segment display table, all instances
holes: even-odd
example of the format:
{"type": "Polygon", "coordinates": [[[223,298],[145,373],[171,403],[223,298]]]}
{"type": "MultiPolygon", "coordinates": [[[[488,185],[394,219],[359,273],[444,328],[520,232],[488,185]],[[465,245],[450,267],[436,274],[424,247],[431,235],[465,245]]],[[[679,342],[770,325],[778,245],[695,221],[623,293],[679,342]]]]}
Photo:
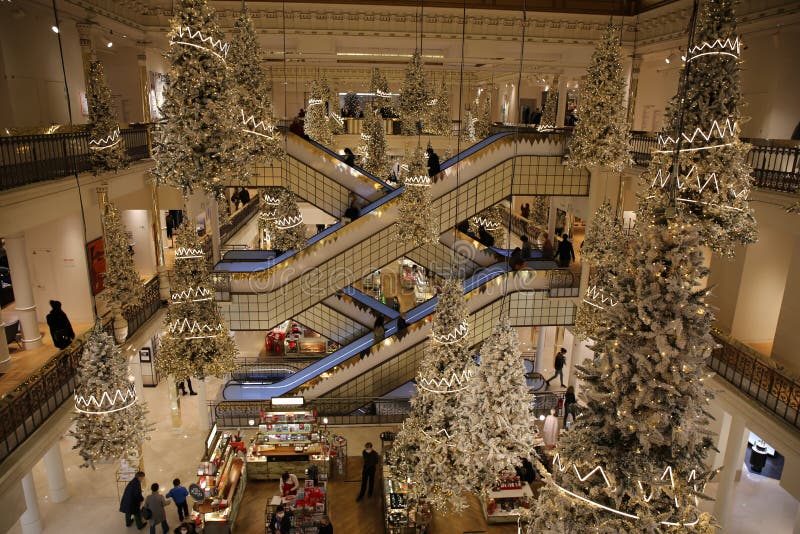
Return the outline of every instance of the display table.
{"type": "Polygon", "coordinates": [[[296,411],[292,412],[269,412],[264,414],[256,435],[251,442],[247,459],[248,463],[248,477],[259,480],[276,480],[286,471],[297,474],[303,473],[311,463],[325,462],[325,456],[321,442],[321,437],[315,413],[311,411],[296,411]]]}
{"type": "Polygon", "coordinates": [[[481,498],[482,509],[488,524],[501,523],[516,523],[521,512],[521,508],[529,508],[533,493],[527,482],[523,482],[521,488],[500,490],[489,492],[488,496],[481,498]]]}
{"type": "Polygon", "coordinates": [[[267,534],[271,534],[269,528],[270,522],[279,505],[283,505],[285,510],[288,510],[291,515],[292,528],[289,534],[316,534],[323,516],[327,514],[327,489],[325,485],[313,486],[306,480],[306,486],[300,489],[296,497],[292,496],[283,498],[277,495],[273,496],[267,503],[265,513],[265,530],[267,534]]]}
{"type": "Polygon", "coordinates": [[[198,468],[198,485],[203,494],[202,499],[194,503],[193,510],[200,515],[204,528],[204,534],[227,534],[231,532],[245,490],[247,478],[247,470],[239,442],[233,440],[231,434],[212,431],[209,438],[210,445],[207,454],[198,468]]]}

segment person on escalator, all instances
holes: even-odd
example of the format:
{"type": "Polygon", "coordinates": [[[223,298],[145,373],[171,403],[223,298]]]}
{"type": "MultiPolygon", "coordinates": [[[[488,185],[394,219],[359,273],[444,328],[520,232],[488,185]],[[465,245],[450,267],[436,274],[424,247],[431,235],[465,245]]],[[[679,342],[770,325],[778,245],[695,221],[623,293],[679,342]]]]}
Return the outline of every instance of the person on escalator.
{"type": "Polygon", "coordinates": [[[352,221],[358,218],[360,214],[360,207],[358,197],[355,193],[351,192],[349,196],[349,204],[348,208],[344,211],[344,218],[349,219],[352,221]]]}
{"type": "Polygon", "coordinates": [[[441,172],[439,156],[435,153],[432,147],[428,147],[426,151],[427,155],[427,162],[429,177],[433,178],[441,172]]]}
{"type": "Polygon", "coordinates": [[[485,245],[489,247],[493,247],[495,242],[494,237],[481,225],[478,230],[478,240],[485,245]]]}
{"type": "Polygon", "coordinates": [[[398,339],[402,339],[407,332],[408,324],[406,320],[406,316],[403,312],[397,320],[397,335],[398,339]]]}
{"type": "Polygon", "coordinates": [[[523,259],[530,259],[532,251],[532,246],[529,239],[527,235],[522,235],[520,239],[522,243],[521,250],[523,259]]]}
{"type": "Polygon", "coordinates": [[[355,166],[355,155],[349,147],[348,147],[344,149],[344,155],[343,160],[345,164],[352,167],[355,166]]]}
{"type": "Polygon", "coordinates": [[[524,266],[525,262],[523,258],[522,251],[520,247],[516,247],[512,252],[509,258],[509,265],[512,270],[518,271],[524,266]]]}

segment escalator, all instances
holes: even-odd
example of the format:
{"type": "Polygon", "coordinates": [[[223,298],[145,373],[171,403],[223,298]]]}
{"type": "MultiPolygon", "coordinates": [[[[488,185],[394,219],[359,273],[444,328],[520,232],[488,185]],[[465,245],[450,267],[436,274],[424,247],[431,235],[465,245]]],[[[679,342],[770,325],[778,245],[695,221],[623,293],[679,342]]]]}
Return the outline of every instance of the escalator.
{"type": "MultiPolygon", "coordinates": [[[[394,201],[403,191],[398,188],[364,208],[361,217],[346,226],[339,223],[314,236],[303,251],[290,251],[273,260],[246,262],[219,262],[215,268],[216,272],[232,274],[230,301],[221,305],[231,330],[265,330],[273,327],[287,317],[295,316],[363,277],[376,268],[388,264],[413,250],[414,246],[400,244],[395,237],[396,206],[394,201]]],[[[559,134],[542,134],[517,138],[507,134],[499,134],[477,144],[443,164],[443,178],[431,187],[435,212],[441,214],[440,228],[451,228],[457,221],[476,214],[512,194],[538,194],[576,196],[588,195],[589,176],[586,171],[565,167],[561,161],[566,138],[559,134]]]]}
{"type": "MultiPolygon", "coordinates": [[[[344,392],[352,382],[367,383],[365,376],[384,366],[401,362],[404,368],[402,372],[384,373],[368,387],[382,391],[374,396],[379,396],[413,378],[423,347],[431,328],[429,320],[439,298],[435,297],[406,312],[409,331],[402,339],[397,339],[397,319],[389,320],[385,326],[385,336],[369,355],[359,360],[359,356],[376,345],[371,332],[281,381],[271,384],[242,386],[239,390],[227,389],[225,398],[244,400],[268,399],[302,389],[301,394],[309,399],[328,394],[347,396],[344,392]]],[[[567,271],[553,268],[537,270],[530,269],[510,273],[507,262],[500,262],[480,271],[464,281],[465,294],[468,299],[468,308],[472,314],[471,323],[472,341],[478,343],[489,334],[498,316],[504,295],[509,295],[505,302],[509,307],[509,316],[515,324],[572,324],[574,320],[574,304],[571,299],[550,298],[554,289],[573,285],[572,275],[567,271]]]]}

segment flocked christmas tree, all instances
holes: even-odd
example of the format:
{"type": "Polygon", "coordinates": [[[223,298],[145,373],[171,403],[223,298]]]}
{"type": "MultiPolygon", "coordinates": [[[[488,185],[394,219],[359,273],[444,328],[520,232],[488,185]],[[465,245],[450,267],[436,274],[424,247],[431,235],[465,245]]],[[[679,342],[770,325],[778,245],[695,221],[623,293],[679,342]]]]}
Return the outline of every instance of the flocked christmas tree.
{"type": "Polygon", "coordinates": [[[213,299],[214,288],[202,248],[191,217],[184,217],[184,222],[177,230],[174,273],[170,302],[166,313],[165,324],[166,332],[162,339],[159,357],[156,361],[156,368],[161,375],[170,376],[177,381],[194,377],[203,378],[209,376],[221,377],[235,368],[236,347],[217,304],[213,299]]]}
{"type": "Polygon", "coordinates": [[[624,99],[627,88],[622,66],[622,56],[618,28],[608,25],[587,69],[587,79],[581,86],[578,112],[580,119],[576,126],[570,139],[568,164],[575,167],[585,167],[602,166],[615,171],[620,171],[631,162],[629,151],[629,130],[626,118],[627,114],[624,99]]]}
{"type": "Polygon", "coordinates": [[[274,246],[273,241],[276,229],[275,222],[278,216],[278,208],[280,201],[282,188],[277,187],[262,188],[259,192],[259,210],[257,224],[260,237],[260,242],[264,248],[269,241],[270,246],[274,246]]]}
{"type": "Polygon", "coordinates": [[[543,195],[535,195],[532,199],[530,210],[529,219],[532,225],[542,231],[546,231],[548,226],[548,222],[550,203],[550,197],[543,195]]]}
{"type": "Polygon", "coordinates": [[[491,124],[491,96],[489,91],[484,89],[479,92],[475,102],[476,114],[475,113],[474,131],[475,137],[479,140],[484,139],[489,136],[491,124]]]}
{"type": "Polygon", "coordinates": [[[331,90],[324,72],[320,77],[313,80],[311,86],[304,124],[304,131],[311,139],[325,146],[329,147],[333,145],[334,126],[333,121],[329,115],[331,98],[331,90]]]}
{"type": "Polygon", "coordinates": [[[428,103],[430,98],[424,71],[424,64],[420,50],[416,48],[405,70],[405,77],[401,89],[399,101],[399,113],[401,121],[402,135],[417,135],[422,132],[423,126],[428,114],[428,103]]]}
{"type": "Polygon", "coordinates": [[[540,129],[552,129],[556,127],[558,104],[558,95],[559,77],[555,76],[551,87],[546,93],[545,103],[540,120],[540,129]]]}
{"type": "Polygon", "coordinates": [[[359,149],[361,156],[361,167],[367,171],[378,177],[384,178],[388,176],[390,171],[390,166],[388,156],[388,148],[384,126],[384,122],[381,118],[377,109],[373,108],[366,111],[364,119],[363,131],[361,135],[362,143],[359,149]]]}
{"type": "Polygon", "coordinates": [[[284,158],[283,140],[275,128],[269,86],[269,78],[263,67],[262,53],[251,17],[244,10],[234,25],[234,32],[228,59],[238,102],[238,110],[241,130],[245,135],[240,136],[240,142],[254,160],[272,160],[284,158]]]}
{"type": "Polygon", "coordinates": [[[370,86],[370,92],[373,93],[373,105],[379,109],[382,117],[385,119],[392,116],[392,98],[390,94],[388,82],[382,71],[378,68],[373,68],[371,73],[370,86]]]}
{"type": "Polygon", "coordinates": [[[279,202],[276,208],[275,220],[273,221],[274,227],[272,238],[273,248],[279,251],[298,250],[303,249],[306,245],[305,225],[294,195],[288,188],[281,188],[279,195],[279,202]]]}
{"type": "Polygon", "coordinates": [[[465,471],[476,492],[485,493],[492,490],[501,472],[511,472],[522,463],[522,459],[534,460],[536,456],[534,449],[534,437],[537,432],[532,406],[532,398],[526,381],[517,332],[505,318],[495,328],[491,335],[484,342],[480,352],[480,364],[463,395],[461,405],[466,417],[463,434],[457,441],[457,447],[462,456],[465,471]]]}
{"type": "Polygon", "coordinates": [[[217,195],[233,177],[240,181],[248,179],[249,168],[246,164],[247,150],[242,142],[241,115],[226,69],[226,59],[229,49],[218,27],[215,13],[205,0],[177,0],[169,34],[170,47],[166,57],[170,64],[162,109],[165,121],[155,138],[154,155],[157,164],[153,172],[159,183],[179,188],[186,194],[198,188],[217,195]]]}
{"type": "Polygon", "coordinates": [[[464,116],[461,123],[461,138],[465,141],[472,143],[477,142],[478,140],[476,129],[477,118],[475,116],[471,108],[464,111],[464,116]]]}
{"type": "Polygon", "coordinates": [[[89,109],[89,123],[88,127],[90,156],[90,164],[94,174],[106,171],[116,171],[127,165],[124,141],[120,134],[120,130],[116,119],[113,100],[111,92],[107,85],[103,67],[101,61],[91,61],[89,68],[89,79],[87,91],[87,101],[89,109]]]}
{"type": "Polygon", "coordinates": [[[686,87],[685,96],[675,95],[667,110],[666,121],[650,166],[651,172],[641,175],[639,201],[642,211],[662,210],[666,198],[674,195],[688,220],[699,226],[702,244],[721,254],[732,255],[735,244],[755,242],[755,217],[748,205],[751,168],[745,161],[750,147],[739,140],[741,88],[740,79],[740,42],[737,34],[733,0],[704,1],[699,13],[694,42],[686,54],[686,64],[681,77],[686,87]],[[681,150],[675,166],[675,150],[681,150]]]}
{"type": "Polygon", "coordinates": [[[114,313],[116,326],[120,326],[125,321],[122,315],[123,311],[140,305],[144,292],[142,281],[135,267],[126,230],[117,209],[113,204],[108,203],[102,218],[104,234],[104,243],[106,270],[103,280],[105,289],[103,294],[114,313]]]}
{"type": "Polygon", "coordinates": [[[452,125],[451,122],[449,96],[449,90],[445,78],[443,77],[440,85],[429,102],[429,118],[426,124],[426,129],[430,134],[443,136],[451,134],[452,125]]]}
{"type": "Polygon", "coordinates": [[[494,237],[497,246],[501,246],[502,241],[506,236],[506,221],[504,221],[503,214],[499,206],[495,205],[484,210],[469,219],[469,224],[470,232],[477,235],[481,227],[487,232],[494,237]]]}
{"type": "Polygon", "coordinates": [[[84,462],[81,467],[95,467],[95,463],[139,457],[139,449],[152,429],[146,421],[147,405],[137,398],[137,393],[128,369],[128,363],[111,336],[103,332],[99,319],[86,339],[83,354],[78,367],[77,383],[74,395],[77,414],[74,418],[74,429],[69,432],[76,440],[75,446],[84,462]]]}
{"type": "Polygon", "coordinates": [[[467,310],[461,280],[447,280],[438,297],[430,341],[424,358],[420,365],[416,380],[418,391],[411,401],[411,409],[393,446],[398,474],[411,480],[413,492],[426,498],[439,511],[460,510],[466,505],[463,493],[473,485],[462,465],[472,459],[465,459],[456,445],[467,437],[462,434],[468,430],[465,421],[468,415],[463,405],[464,393],[476,365],[469,349],[470,335],[467,310]]]}
{"type": "Polygon", "coordinates": [[[408,159],[408,163],[404,167],[400,180],[405,189],[398,200],[398,215],[396,223],[398,239],[404,243],[410,243],[419,246],[437,241],[439,236],[439,220],[433,209],[431,191],[431,181],[427,173],[422,149],[419,145],[408,159]]]}

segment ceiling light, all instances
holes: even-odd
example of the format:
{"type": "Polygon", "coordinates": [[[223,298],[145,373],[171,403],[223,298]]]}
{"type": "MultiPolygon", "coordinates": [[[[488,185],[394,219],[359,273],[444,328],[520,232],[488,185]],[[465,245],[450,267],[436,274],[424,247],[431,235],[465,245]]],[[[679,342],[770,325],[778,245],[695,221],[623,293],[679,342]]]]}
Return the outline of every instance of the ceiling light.
{"type": "Polygon", "coordinates": [[[106,48],[111,48],[113,46],[113,42],[109,41],[106,46],[108,47],[106,48]]]}
{"type": "MultiPolygon", "coordinates": [[[[413,54],[388,53],[374,52],[376,53],[360,52],[337,52],[337,56],[371,57],[388,57],[411,58],[413,54]]],[[[431,54],[423,54],[422,57],[429,59],[443,59],[445,55],[431,54]]]]}
{"type": "Polygon", "coordinates": [[[665,63],[668,64],[670,63],[670,58],[668,57],[665,58],[665,63]]]}
{"type": "Polygon", "coordinates": [[[60,31],[59,32],[59,27],[55,25],[53,25],[52,27],[51,25],[51,29],[54,33],[58,34],[60,31]]]}

